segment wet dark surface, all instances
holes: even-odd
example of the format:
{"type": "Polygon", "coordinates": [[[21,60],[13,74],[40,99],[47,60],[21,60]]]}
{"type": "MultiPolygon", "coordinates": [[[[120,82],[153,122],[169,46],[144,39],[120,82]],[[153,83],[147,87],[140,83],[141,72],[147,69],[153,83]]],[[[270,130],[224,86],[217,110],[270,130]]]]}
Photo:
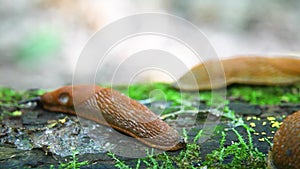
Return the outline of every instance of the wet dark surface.
{"type": "Polygon", "coordinates": [[[263,112],[262,111],[259,106],[252,105],[246,104],[248,103],[236,102],[233,102],[229,103],[229,108],[234,111],[238,114],[249,115],[259,115],[263,112]]]}
{"type": "MultiPolygon", "coordinates": [[[[71,160],[70,156],[75,149],[79,152],[78,158],[80,162],[87,160],[90,164],[82,168],[114,168],[114,161],[106,154],[107,150],[113,150],[120,143],[111,128],[103,126],[87,120],[78,120],[76,116],[72,116],[60,113],[56,113],[45,111],[41,109],[29,110],[23,109],[23,116],[4,119],[0,127],[0,164],[1,168],[22,168],[26,167],[35,168],[48,168],[52,165],[57,166],[61,163],[65,163],[71,160]],[[93,139],[92,130],[83,130],[82,126],[86,125],[90,128],[95,128],[102,131],[97,134],[96,140],[103,140],[98,142],[93,139]],[[110,139],[111,134],[116,139],[110,139]]],[[[300,109],[299,105],[288,104],[277,106],[263,106],[251,105],[239,101],[233,102],[229,105],[230,109],[235,111],[243,120],[247,124],[253,128],[256,132],[252,132],[253,146],[266,155],[271,146],[268,142],[272,142],[274,134],[278,127],[278,123],[282,121],[286,115],[290,114],[300,109]]],[[[171,125],[181,131],[182,126],[187,127],[189,122],[191,127],[198,125],[188,132],[189,138],[194,138],[205,120],[202,120],[208,115],[204,112],[199,112],[198,114],[188,113],[181,115],[176,119],[171,120],[169,119],[165,120],[171,125]],[[182,121],[186,121],[184,125],[182,121]]],[[[221,135],[216,133],[203,143],[201,143],[201,156],[204,161],[206,155],[219,147],[221,135]]],[[[226,141],[224,146],[230,145],[234,142],[238,142],[238,138],[234,132],[229,130],[232,125],[230,119],[223,117],[219,126],[226,131],[226,141]]],[[[234,127],[242,136],[247,143],[249,137],[244,127],[240,126],[234,127]]],[[[135,159],[125,157],[118,157],[130,164],[134,167],[136,163],[135,159]]],[[[171,155],[177,155],[180,151],[175,152],[167,152],[171,155]]],[[[134,146],[142,146],[137,141],[134,146]]],[[[131,144],[131,141],[127,142],[125,140],[124,144],[131,144]]]]}

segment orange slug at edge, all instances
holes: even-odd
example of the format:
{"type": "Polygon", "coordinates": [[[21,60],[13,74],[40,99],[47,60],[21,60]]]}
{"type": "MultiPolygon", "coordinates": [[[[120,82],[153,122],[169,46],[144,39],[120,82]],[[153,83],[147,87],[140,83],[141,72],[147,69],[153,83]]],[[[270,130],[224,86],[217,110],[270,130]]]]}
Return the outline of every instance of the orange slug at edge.
{"type": "Polygon", "coordinates": [[[185,143],[176,130],[172,128],[165,122],[160,119],[159,116],[154,113],[145,106],[134,100],[118,92],[108,88],[103,88],[99,86],[83,85],[76,85],[74,86],[66,86],[45,94],[41,96],[40,102],[41,102],[44,109],[52,111],[67,113],[79,116],[113,128],[129,135],[137,139],[143,143],[151,147],[163,150],[173,151],[181,149],[185,147],[185,143]]]}
{"type": "Polygon", "coordinates": [[[270,151],[268,157],[272,164],[269,163],[269,168],[284,169],[296,169],[300,168],[300,110],[286,117],[279,129],[276,131],[273,142],[274,142],[271,153],[270,151]]]}

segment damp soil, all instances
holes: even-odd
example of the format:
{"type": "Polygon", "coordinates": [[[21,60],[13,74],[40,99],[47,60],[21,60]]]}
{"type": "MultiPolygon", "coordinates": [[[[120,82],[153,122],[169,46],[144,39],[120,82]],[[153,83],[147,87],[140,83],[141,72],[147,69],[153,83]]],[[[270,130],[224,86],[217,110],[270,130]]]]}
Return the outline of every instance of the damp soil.
{"type": "MultiPolygon", "coordinates": [[[[10,116],[4,117],[0,124],[0,164],[1,168],[50,168],[51,166],[58,167],[60,163],[66,163],[71,160],[71,156],[74,150],[78,151],[78,161],[88,161],[89,164],[80,168],[115,168],[113,159],[107,155],[107,151],[117,149],[122,151],[122,149],[118,149],[120,144],[129,145],[131,150],[135,147],[142,149],[144,145],[138,142],[132,142],[132,139],[122,141],[122,137],[118,138],[122,134],[108,127],[100,125],[85,119],[79,119],[75,116],[66,114],[46,111],[39,107],[32,109],[20,109],[23,115],[14,117],[10,116]]],[[[260,106],[261,105],[253,105],[237,99],[230,101],[229,108],[242,118],[245,123],[252,127],[256,131],[252,135],[253,146],[266,155],[270,149],[270,144],[273,140],[273,137],[280,124],[286,116],[300,109],[300,104],[287,104],[260,106]]],[[[198,125],[188,132],[189,138],[194,138],[203,125],[205,117],[207,116],[207,112],[201,112],[194,114],[184,113],[181,116],[184,120],[191,121],[191,126],[198,125]]],[[[217,149],[220,145],[221,134],[215,133],[201,144],[200,154],[202,159],[205,160],[206,155],[217,149]]],[[[235,133],[231,131],[226,131],[226,137],[225,146],[231,145],[234,142],[239,142],[235,133]]],[[[232,127],[231,121],[227,118],[222,118],[218,126],[223,130],[232,127]]],[[[166,119],[165,121],[180,131],[182,120],[174,119],[166,119]]],[[[124,156],[117,156],[131,166],[135,166],[137,159],[124,156]]],[[[249,141],[247,133],[244,127],[236,126],[235,128],[242,136],[246,142],[249,141]]],[[[161,107],[160,102],[156,102],[152,108],[161,107]]],[[[167,152],[170,155],[176,155],[181,151],[167,152]]],[[[7,111],[5,107],[0,107],[0,113],[7,111]]],[[[230,157],[224,161],[229,163],[232,159],[230,157]]],[[[200,109],[207,108],[204,104],[200,109]]]]}

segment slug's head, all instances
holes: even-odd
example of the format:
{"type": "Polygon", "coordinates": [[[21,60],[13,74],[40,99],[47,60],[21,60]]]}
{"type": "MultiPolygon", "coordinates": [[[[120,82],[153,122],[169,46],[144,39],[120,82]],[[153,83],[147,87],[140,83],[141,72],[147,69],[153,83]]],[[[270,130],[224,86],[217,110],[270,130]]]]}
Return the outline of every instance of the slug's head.
{"type": "Polygon", "coordinates": [[[64,112],[68,113],[75,114],[75,112],[74,105],[82,102],[93,96],[93,95],[101,89],[101,87],[96,86],[84,85],[80,85],[78,86],[65,86],[51,92],[48,92],[41,96],[40,99],[41,104],[44,109],[52,111],[64,112]]]}
{"type": "Polygon", "coordinates": [[[180,137],[180,139],[178,143],[173,147],[170,149],[167,150],[169,151],[176,151],[182,149],[186,147],[186,143],[184,139],[185,138],[180,137]]]}

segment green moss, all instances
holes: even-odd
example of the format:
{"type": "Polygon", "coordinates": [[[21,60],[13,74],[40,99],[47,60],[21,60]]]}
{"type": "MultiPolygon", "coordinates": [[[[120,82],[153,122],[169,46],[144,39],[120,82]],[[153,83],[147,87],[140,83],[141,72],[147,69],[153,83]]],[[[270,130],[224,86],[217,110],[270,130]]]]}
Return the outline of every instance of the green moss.
{"type": "Polygon", "coordinates": [[[0,120],[2,120],[4,116],[16,116],[20,115],[20,111],[18,111],[18,106],[19,108],[18,102],[22,100],[24,100],[38,96],[45,92],[43,91],[45,90],[38,90],[20,91],[15,91],[15,90],[10,88],[0,87],[0,107],[2,111],[2,113],[0,116],[0,120]]]}
{"type": "MultiPolygon", "coordinates": [[[[256,148],[253,147],[251,132],[250,127],[244,126],[248,134],[248,142],[246,142],[242,136],[234,128],[230,129],[236,134],[239,142],[235,142],[231,145],[225,147],[226,137],[226,133],[221,126],[216,132],[222,133],[222,137],[220,140],[220,146],[215,150],[211,153],[207,155],[205,160],[201,159],[200,154],[200,146],[197,142],[197,138],[201,137],[202,130],[200,130],[193,142],[187,144],[186,149],[182,150],[179,154],[175,156],[169,155],[166,153],[155,155],[149,154],[147,157],[139,159],[137,164],[135,168],[139,168],[141,164],[145,164],[149,168],[166,168],[170,169],[177,168],[197,168],[202,167],[223,169],[236,168],[266,168],[266,160],[265,162],[266,155],[262,153],[256,148]],[[227,160],[230,159],[230,161],[227,160]]],[[[108,154],[116,161],[115,166],[118,168],[125,168],[130,169],[131,167],[124,162],[115,157],[113,153],[108,154]]]]}
{"type": "Polygon", "coordinates": [[[10,106],[17,105],[17,104],[19,101],[29,99],[40,95],[44,93],[46,91],[42,90],[35,90],[21,91],[17,91],[13,89],[4,87],[0,87],[0,106],[10,106]]]}
{"type": "Polygon", "coordinates": [[[193,106],[193,102],[197,101],[199,97],[198,93],[195,93],[181,92],[173,88],[168,84],[164,83],[155,83],[151,84],[138,84],[132,85],[128,87],[124,87],[120,86],[114,89],[118,90],[133,99],[138,100],[142,102],[148,102],[150,103],[154,101],[166,101],[171,103],[171,106],[166,107],[161,114],[166,114],[180,110],[192,110],[196,109],[193,106]]]}
{"type": "Polygon", "coordinates": [[[252,141],[252,137],[250,133],[249,128],[246,128],[248,135],[249,139],[248,143],[246,143],[241,135],[233,128],[232,130],[237,136],[239,141],[232,144],[226,147],[225,148],[224,144],[226,140],[226,134],[223,130],[222,133],[222,137],[220,143],[220,147],[216,150],[215,150],[210,154],[208,154],[204,163],[204,165],[208,166],[208,168],[218,168],[222,169],[239,168],[266,168],[265,154],[261,153],[258,149],[253,147],[252,141]],[[230,159],[230,162],[227,160],[230,159]]]}
{"type": "Polygon", "coordinates": [[[300,101],[300,94],[299,96],[300,89],[300,85],[290,86],[285,87],[281,86],[249,86],[235,85],[237,86],[230,87],[228,91],[229,95],[235,99],[241,99],[248,102],[252,104],[265,105],[274,105],[287,102],[290,103],[299,103],[300,101]]]}
{"type": "MultiPolygon", "coordinates": [[[[114,153],[110,152],[108,152],[107,155],[111,157],[115,162],[115,167],[125,169],[129,169],[132,167],[130,167],[126,164],[125,163],[125,162],[116,157],[114,153]]],[[[140,163],[140,162],[141,161],[137,162],[140,163]]]]}
{"type": "MultiPolygon", "coordinates": [[[[73,151],[71,158],[71,161],[66,163],[60,163],[60,166],[59,164],[58,169],[79,169],[84,166],[88,165],[88,161],[85,161],[79,162],[77,157],[78,153],[78,151],[73,151]]],[[[57,168],[53,166],[55,165],[51,165],[50,169],[52,169],[57,168]]]]}
{"type": "Polygon", "coordinates": [[[0,105],[2,106],[8,104],[14,104],[19,100],[21,100],[22,96],[22,94],[18,92],[15,91],[15,90],[8,88],[0,88],[0,105]]]}
{"type": "Polygon", "coordinates": [[[122,93],[126,94],[133,99],[138,100],[152,99],[153,100],[166,100],[174,102],[174,104],[180,104],[183,99],[189,98],[189,94],[183,94],[179,92],[168,84],[162,83],[155,83],[151,84],[140,84],[132,85],[127,88],[119,88],[122,93]]]}
{"type": "MultiPolygon", "coordinates": [[[[201,160],[200,153],[200,146],[196,143],[197,139],[194,139],[194,142],[187,144],[186,149],[182,150],[177,156],[172,156],[165,152],[161,154],[157,155],[153,155],[153,153],[148,153],[147,157],[139,159],[138,159],[137,163],[135,167],[136,169],[140,168],[141,165],[145,165],[148,169],[158,168],[156,169],[168,169],[181,168],[185,169],[190,168],[197,168],[196,165],[200,164],[201,160]]],[[[119,159],[112,153],[107,154],[115,160],[115,167],[122,169],[124,168],[126,169],[130,169],[132,168],[123,161],[119,159]]],[[[201,129],[197,135],[198,135],[199,138],[201,135],[202,131],[201,129]]],[[[185,139],[188,139],[186,134],[183,135],[185,135],[185,139]]]]}
{"type": "MultiPolygon", "coordinates": [[[[251,103],[249,104],[266,105],[274,105],[282,103],[300,103],[300,94],[299,96],[300,89],[300,85],[288,86],[257,86],[239,85],[235,85],[227,88],[227,97],[234,100],[238,99],[251,103]]],[[[130,86],[127,88],[116,88],[125,94],[134,99],[139,100],[151,99],[152,100],[163,100],[172,101],[174,105],[182,105],[186,106],[191,105],[191,99],[195,100],[195,96],[199,93],[195,92],[180,92],[172,87],[168,84],[162,83],[155,83],[151,84],[139,84],[130,86]]],[[[212,97],[211,91],[200,91],[198,97],[200,100],[210,106],[212,97]]]]}
{"type": "Polygon", "coordinates": [[[207,155],[205,160],[204,165],[208,166],[208,168],[225,168],[223,169],[232,168],[266,168],[266,160],[265,162],[266,155],[261,152],[253,146],[253,141],[251,133],[256,131],[244,122],[242,118],[237,116],[234,111],[231,110],[225,105],[223,117],[230,119],[232,124],[233,128],[229,129],[226,129],[219,127],[216,128],[216,132],[222,133],[222,137],[220,140],[220,147],[211,153],[207,155]],[[226,138],[226,133],[230,131],[230,130],[234,132],[238,139],[238,142],[235,142],[228,146],[225,146],[226,138]],[[247,143],[240,133],[234,128],[240,126],[241,126],[246,130],[248,138],[248,142],[247,143]]]}
{"type": "MultiPolygon", "coordinates": [[[[201,154],[200,147],[202,145],[197,144],[198,139],[202,136],[202,130],[200,130],[191,143],[187,143],[186,148],[182,150],[178,155],[174,156],[164,153],[156,156],[150,155],[147,157],[139,160],[140,163],[144,163],[148,168],[197,168],[202,167],[223,169],[232,168],[266,168],[266,160],[265,162],[266,155],[259,151],[253,144],[251,132],[255,131],[244,122],[242,118],[237,116],[234,111],[230,110],[226,105],[225,107],[223,117],[229,119],[232,123],[234,127],[242,126],[246,130],[248,138],[246,142],[242,135],[238,133],[238,132],[235,128],[227,129],[221,126],[217,126],[215,129],[215,134],[221,133],[222,136],[220,140],[220,144],[218,148],[207,155],[205,159],[201,159],[200,152],[201,154]],[[226,132],[233,131],[239,140],[228,146],[225,146],[226,138],[226,132]]],[[[121,168],[125,166],[129,167],[123,162],[116,158],[116,167],[121,168]],[[121,161],[122,165],[119,165],[121,161]]],[[[186,132],[184,129],[183,134],[185,140],[189,140],[186,132]]]]}

